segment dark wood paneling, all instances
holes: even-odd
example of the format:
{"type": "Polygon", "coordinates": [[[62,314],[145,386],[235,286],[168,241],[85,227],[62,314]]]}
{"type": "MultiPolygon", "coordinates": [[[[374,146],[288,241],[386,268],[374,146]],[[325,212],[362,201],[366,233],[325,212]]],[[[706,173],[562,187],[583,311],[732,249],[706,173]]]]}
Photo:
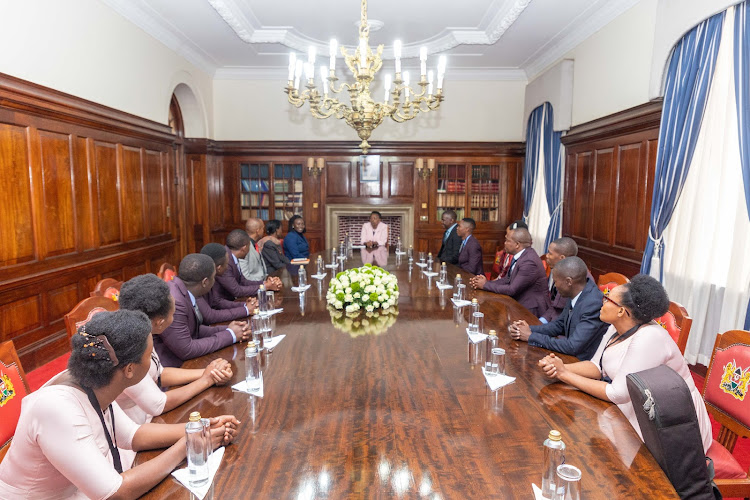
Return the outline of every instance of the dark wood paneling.
{"type": "Polygon", "coordinates": [[[74,209],[73,169],[72,165],[70,136],[51,132],[39,131],[39,141],[41,153],[41,186],[43,194],[42,231],[44,237],[41,242],[45,248],[42,252],[45,257],[65,254],[74,252],[76,247],[76,216],[74,209]]]}
{"type": "Polygon", "coordinates": [[[647,239],[660,116],[662,103],[658,101],[575,127],[563,139],[567,154],[565,196],[563,222],[563,234],[573,237],[579,245],[579,255],[587,262],[594,276],[612,271],[631,276],[638,273],[643,252],[647,239]]]}
{"type": "Polygon", "coordinates": [[[326,197],[329,202],[336,200],[337,198],[350,199],[352,191],[352,162],[348,161],[327,161],[325,165],[324,173],[326,180],[326,197]]]}
{"type": "Polygon", "coordinates": [[[121,186],[121,206],[125,208],[122,210],[123,234],[125,242],[145,238],[145,229],[144,192],[141,159],[141,150],[123,146],[122,151],[121,186]]]}
{"type": "Polygon", "coordinates": [[[30,261],[35,258],[34,233],[28,229],[33,227],[32,220],[31,187],[29,179],[26,131],[21,127],[4,124],[0,124],[0,167],[2,171],[0,178],[0,191],[3,195],[2,209],[0,212],[0,265],[5,266],[30,261]]]}
{"type": "Polygon", "coordinates": [[[389,173],[388,177],[389,181],[389,190],[388,194],[389,198],[402,198],[410,201],[414,199],[415,170],[413,161],[390,161],[388,164],[389,173]]]}
{"type": "Polygon", "coordinates": [[[166,162],[167,158],[167,154],[156,151],[145,151],[143,167],[144,173],[144,191],[146,198],[147,208],[145,212],[148,215],[147,220],[147,236],[154,236],[167,233],[167,222],[166,213],[167,201],[166,196],[167,192],[166,187],[167,166],[166,162]]]}
{"type": "Polygon", "coordinates": [[[95,147],[95,167],[98,209],[98,217],[100,245],[107,245],[116,243],[121,241],[120,206],[120,193],[116,157],[116,145],[96,142],[95,147]]]}

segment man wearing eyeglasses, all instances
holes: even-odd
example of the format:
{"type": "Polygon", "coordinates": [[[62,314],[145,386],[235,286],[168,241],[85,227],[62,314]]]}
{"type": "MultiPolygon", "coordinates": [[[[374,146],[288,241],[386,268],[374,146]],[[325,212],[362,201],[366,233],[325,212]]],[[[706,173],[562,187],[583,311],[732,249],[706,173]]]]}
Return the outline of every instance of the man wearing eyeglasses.
{"type": "Polygon", "coordinates": [[[557,263],[552,271],[554,283],[558,293],[567,298],[567,303],[557,319],[547,324],[530,326],[523,320],[515,321],[509,328],[510,336],[516,340],[526,341],[532,345],[575,356],[581,361],[591,359],[609,325],[600,320],[599,312],[602,307],[603,295],[592,279],[588,278],[588,268],[579,257],[570,256],[557,263]]]}

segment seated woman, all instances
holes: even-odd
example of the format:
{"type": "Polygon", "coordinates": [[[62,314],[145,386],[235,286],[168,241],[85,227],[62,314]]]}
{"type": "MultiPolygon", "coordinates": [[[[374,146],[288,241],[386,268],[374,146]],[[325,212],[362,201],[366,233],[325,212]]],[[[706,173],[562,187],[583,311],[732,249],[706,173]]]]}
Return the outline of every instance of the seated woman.
{"type": "Polygon", "coordinates": [[[289,220],[288,227],[288,231],[287,235],[284,239],[283,245],[284,253],[288,259],[301,259],[310,258],[309,245],[304,235],[306,231],[304,219],[299,215],[295,215],[289,220]]]}
{"type": "Polygon", "coordinates": [[[362,245],[368,248],[375,248],[386,245],[388,240],[388,226],[381,221],[382,217],[379,211],[372,211],[369,217],[369,222],[364,223],[361,232],[360,240],[362,245]]]}
{"type": "MultiPolygon", "coordinates": [[[[146,375],[150,367],[152,350],[151,323],[143,313],[134,311],[98,312],[72,339],[72,351],[67,370],[56,377],[46,386],[26,397],[11,446],[0,466],[0,498],[7,500],[34,498],[137,498],[155,486],[186,458],[185,424],[136,424],[126,416],[114,400],[123,390],[136,384],[146,375]],[[170,447],[157,457],[123,473],[118,448],[141,450],[170,447]]],[[[212,446],[216,447],[230,442],[234,438],[238,422],[232,415],[211,419],[212,446]]]]}
{"type": "Polygon", "coordinates": [[[268,273],[272,273],[290,264],[290,259],[285,256],[282,247],[281,240],[282,234],[281,221],[275,220],[269,220],[266,226],[266,234],[268,235],[259,242],[259,246],[261,249],[261,254],[265,262],[268,273]]]}
{"type": "Polygon", "coordinates": [[[604,296],[600,316],[601,320],[612,325],[605,334],[592,360],[574,363],[565,363],[553,353],[539,361],[539,365],[548,377],[558,379],[603,400],[615,403],[627,418],[638,434],[643,439],[633,406],[627,389],[626,380],[627,375],[665,364],[682,376],[691,392],[697,415],[705,452],[712,443],[711,424],[701,394],[695,385],[686,362],[679,349],[666,330],[652,320],[666,313],[669,307],[669,299],[662,285],[652,277],[640,274],[634,277],[629,283],[618,286],[604,296]]]}

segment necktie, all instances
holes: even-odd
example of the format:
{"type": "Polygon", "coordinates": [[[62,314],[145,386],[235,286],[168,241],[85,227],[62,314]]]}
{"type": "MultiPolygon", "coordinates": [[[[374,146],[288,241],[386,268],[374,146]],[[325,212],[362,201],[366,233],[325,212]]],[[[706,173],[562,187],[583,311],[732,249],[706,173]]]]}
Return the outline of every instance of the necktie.
{"type": "Polygon", "coordinates": [[[517,259],[513,258],[509,267],[507,275],[510,279],[517,259]]]}
{"type": "Polygon", "coordinates": [[[193,307],[196,317],[199,326],[200,325],[203,323],[203,317],[198,308],[197,303],[193,305],[193,307]]]}
{"type": "Polygon", "coordinates": [[[465,245],[468,240],[468,236],[466,239],[464,239],[460,247],[459,254],[462,251],[465,245]]]}
{"type": "Polygon", "coordinates": [[[553,282],[550,292],[550,296],[551,300],[555,300],[557,294],[557,290],[553,282]]]}
{"type": "Polygon", "coordinates": [[[445,231],[443,239],[443,243],[445,243],[447,241],[450,231],[450,229],[449,229],[445,231]]]}

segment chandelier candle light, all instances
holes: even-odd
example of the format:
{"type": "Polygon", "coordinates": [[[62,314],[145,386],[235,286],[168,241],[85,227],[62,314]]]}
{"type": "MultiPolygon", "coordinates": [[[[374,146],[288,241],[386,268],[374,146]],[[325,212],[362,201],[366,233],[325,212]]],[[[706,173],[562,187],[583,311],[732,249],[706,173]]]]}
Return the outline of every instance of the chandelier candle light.
{"type": "Polygon", "coordinates": [[[437,109],[444,98],[442,90],[446,63],[445,55],[440,56],[437,68],[437,90],[433,93],[434,71],[427,69],[427,47],[420,48],[420,77],[417,83],[421,89],[417,93],[410,86],[409,72],[401,72],[401,41],[395,40],[393,49],[395,61],[395,79],[388,73],[384,79],[385,94],[383,102],[375,102],[370,93],[370,86],[382,65],[383,45],[379,45],[374,53],[369,46],[369,27],[367,19],[367,0],[362,0],[358,47],[351,54],[333,38],[330,42],[329,66],[321,66],[319,72],[322,83],[323,95],[318,91],[315,81],[315,67],[316,51],[314,47],[309,48],[307,62],[298,59],[296,53],[290,53],[286,91],[290,103],[299,108],[309,101],[312,115],[319,119],[325,119],[335,115],[337,119],[344,119],[348,125],[354,128],[362,141],[359,145],[365,155],[371,147],[368,141],[372,132],[387,116],[399,123],[414,119],[419,113],[437,109]],[[339,48],[345,63],[355,78],[355,83],[337,85],[336,68],[336,53],[339,48]],[[329,97],[329,92],[337,94],[345,89],[349,92],[350,105],[340,102],[336,97],[329,97]],[[300,89],[300,81],[304,70],[307,81],[304,89],[300,89]]]}

